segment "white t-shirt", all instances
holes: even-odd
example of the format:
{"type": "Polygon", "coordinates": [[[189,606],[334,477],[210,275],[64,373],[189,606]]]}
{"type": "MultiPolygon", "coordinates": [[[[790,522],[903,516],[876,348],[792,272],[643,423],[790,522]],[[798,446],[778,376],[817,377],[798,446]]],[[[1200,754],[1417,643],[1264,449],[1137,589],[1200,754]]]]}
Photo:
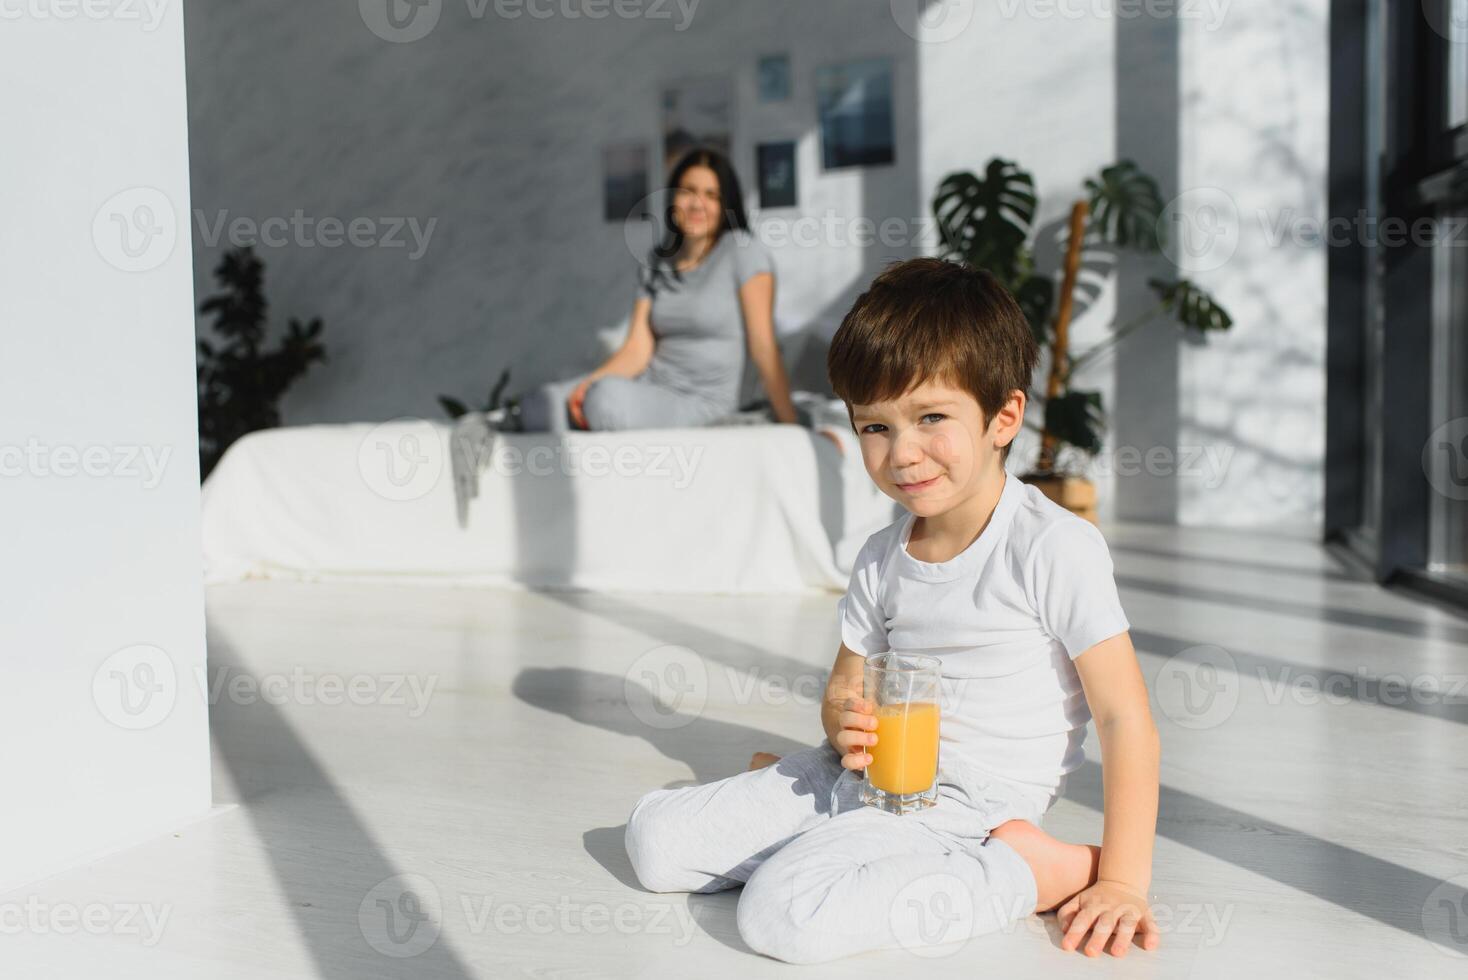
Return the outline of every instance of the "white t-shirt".
{"type": "Polygon", "coordinates": [[[1108,547],[1098,528],[1049,500],[1037,489],[1008,474],[990,523],[973,543],[948,562],[930,563],[913,558],[905,549],[916,517],[910,513],[869,537],[856,559],[847,593],[837,605],[842,642],[862,656],[891,650],[935,656],[942,660],[943,685],[940,756],[943,780],[954,781],[963,765],[1033,789],[1043,808],[1063,788],[1065,774],[1081,766],[1089,711],[1073,659],[1099,642],[1130,629],[1117,594],[1108,547]]]}

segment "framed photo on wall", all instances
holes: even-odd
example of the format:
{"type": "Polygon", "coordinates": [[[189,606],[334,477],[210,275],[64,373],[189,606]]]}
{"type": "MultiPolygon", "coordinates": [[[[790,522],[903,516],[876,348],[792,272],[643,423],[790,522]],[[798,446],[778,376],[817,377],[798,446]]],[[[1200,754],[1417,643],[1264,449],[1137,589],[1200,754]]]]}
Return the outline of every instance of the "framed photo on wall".
{"type": "Polygon", "coordinates": [[[760,209],[797,206],[796,159],[796,144],[793,140],[758,144],[756,150],[760,209]]]}
{"type": "Polygon", "coordinates": [[[816,77],[817,103],[822,150],[822,162],[824,170],[894,163],[895,157],[892,82],[892,61],[887,58],[872,58],[819,68],[816,77]]]}
{"type": "Polygon", "coordinates": [[[732,131],[732,86],[728,77],[704,77],[673,83],[663,89],[662,100],[663,165],[665,173],[687,151],[696,147],[710,147],[729,157],[732,131]]]}
{"type": "Polygon", "coordinates": [[[791,93],[791,69],[788,55],[780,54],[760,57],[757,66],[757,81],[758,97],[760,102],[780,102],[789,100],[791,93]]]}
{"type": "Polygon", "coordinates": [[[634,209],[640,207],[648,195],[648,144],[644,141],[625,141],[605,145],[602,149],[604,220],[610,222],[622,221],[630,217],[634,209]]]}

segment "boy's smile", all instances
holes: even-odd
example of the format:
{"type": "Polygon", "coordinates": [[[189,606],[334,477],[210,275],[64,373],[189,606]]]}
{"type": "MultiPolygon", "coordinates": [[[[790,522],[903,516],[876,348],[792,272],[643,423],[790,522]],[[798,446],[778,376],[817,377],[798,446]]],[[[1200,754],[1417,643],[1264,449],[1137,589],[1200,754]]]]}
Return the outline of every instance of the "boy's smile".
{"type": "Polygon", "coordinates": [[[954,527],[930,527],[929,531],[962,535],[985,503],[991,506],[1003,484],[1002,450],[1015,436],[1023,417],[1023,395],[1019,394],[986,424],[981,407],[971,393],[942,381],[927,380],[896,399],[852,407],[853,423],[860,441],[864,464],[875,485],[920,518],[949,517],[937,523],[954,527]]]}

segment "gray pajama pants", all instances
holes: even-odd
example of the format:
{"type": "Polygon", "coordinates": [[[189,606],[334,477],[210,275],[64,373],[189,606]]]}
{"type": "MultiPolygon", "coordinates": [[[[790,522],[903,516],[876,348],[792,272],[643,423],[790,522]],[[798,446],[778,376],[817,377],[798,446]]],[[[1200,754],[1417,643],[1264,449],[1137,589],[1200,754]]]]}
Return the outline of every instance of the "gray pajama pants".
{"type": "Polygon", "coordinates": [[[989,830],[1014,817],[1038,823],[1047,804],[1007,783],[969,776],[961,786],[940,781],[940,802],[929,809],[898,816],[859,803],[859,773],[843,774],[836,749],[824,743],[786,756],[772,766],[698,786],[657,790],[644,795],[633,809],[626,830],[626,848],[640,883],[654,892],[711,892],[744,885],[737,907],[737,925],[743,940],[755,951],[792,963],[815,963],[879,948],[904,947],[920,955],[934,955],[933,948],[1005,928],[1033,912],[1037,886],[1028,865],[1010,845],[989,836],[989,830]]]}
{"type": "MultiPolygon", "coordinates": [[[[711,401],[653,383],[645,373],[632,379],[611,375],[601,377],[589,386],[582,406],[590,431],[606,431],[655,428],[699,427],[728,412],[711,401]]],[[[573,429],[565,400],[585,376],[542,384],[523,395],[521,405],[521,422],[525,432],[563,432],[573,429]]]]}

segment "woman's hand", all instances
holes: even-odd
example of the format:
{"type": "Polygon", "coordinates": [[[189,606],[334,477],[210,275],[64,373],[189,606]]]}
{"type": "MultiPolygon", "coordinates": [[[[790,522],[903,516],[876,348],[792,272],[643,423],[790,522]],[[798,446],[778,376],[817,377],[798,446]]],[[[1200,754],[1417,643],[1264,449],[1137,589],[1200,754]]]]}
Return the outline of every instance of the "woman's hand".
{"type": "Polygon", "coordinates": [[[587,429],[588,427],[583,410],[583,405],[588,388],[595,378],[589,376],[581,381],[568,396],[567,405],[569,413],[574,425],[582,429],[587,429]]]}
{"type": "Polygon", "coordinates": [[[1058,925],[1065,932],[1060,947],[1067,951],[1082,949],[1087,956],[1097,956],[1107,949],[1116,957],[1124,956],[1132,944],[1134,937],[1144,950],[1155,950],[1160,942],[1160,933],[1147,901],[1130,887],[1117,882],[1099,880],[1060,906],[1057,912],[1058,925]],[[1090,937],[1082,946],[1089,931],[1090,937]]]}

